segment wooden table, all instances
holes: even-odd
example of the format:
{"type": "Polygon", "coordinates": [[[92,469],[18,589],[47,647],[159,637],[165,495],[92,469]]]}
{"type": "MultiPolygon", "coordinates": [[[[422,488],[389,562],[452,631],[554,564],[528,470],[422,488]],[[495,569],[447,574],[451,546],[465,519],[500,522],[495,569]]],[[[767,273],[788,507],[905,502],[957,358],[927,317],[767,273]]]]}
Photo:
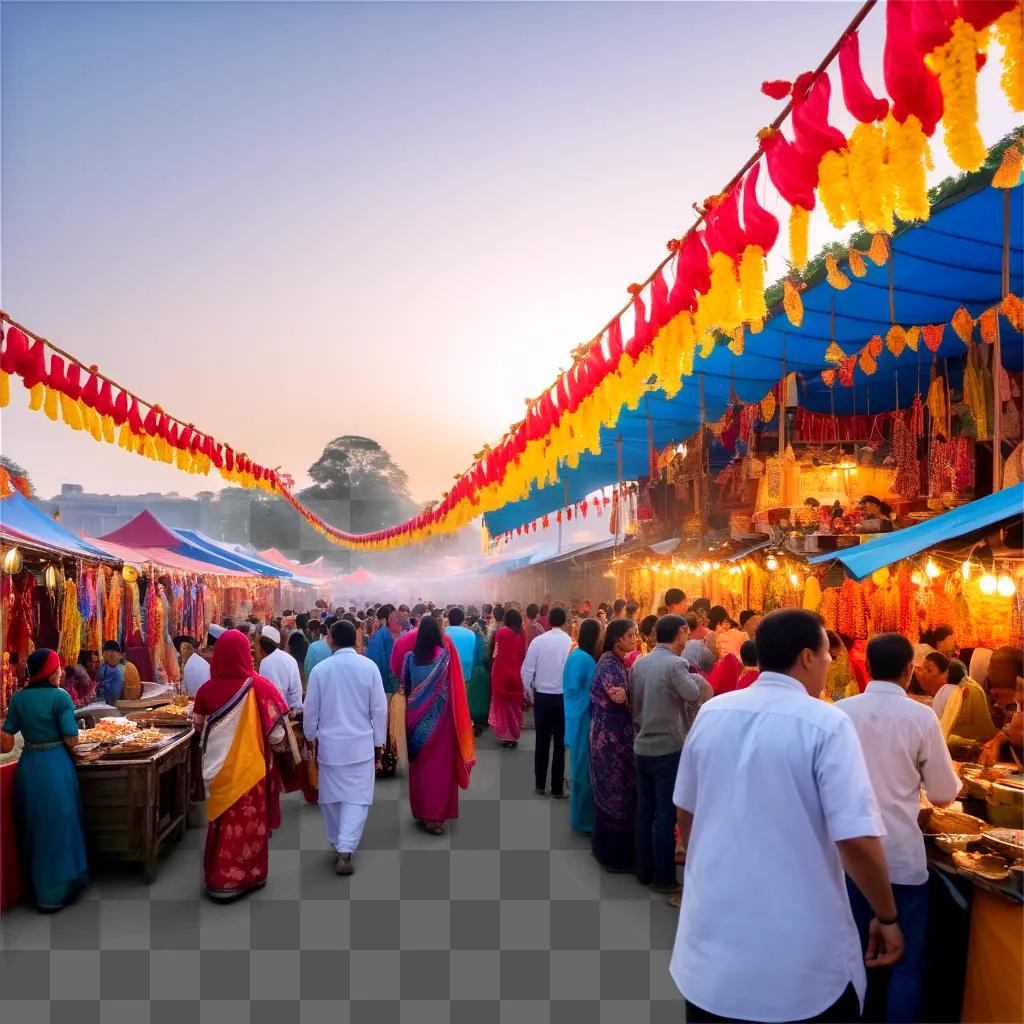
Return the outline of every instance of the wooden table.
{"type": "Polygon", "coordinates": [[[91,859],[141,863],[147,883],[154,877],[158,855],[164,847],[184,836],[190,788],[190,749],[193,732],[190,728],[153,754],[135,759],[99,760],[76,764],[76,768],[83,801],[87,843],[91,859]]]}

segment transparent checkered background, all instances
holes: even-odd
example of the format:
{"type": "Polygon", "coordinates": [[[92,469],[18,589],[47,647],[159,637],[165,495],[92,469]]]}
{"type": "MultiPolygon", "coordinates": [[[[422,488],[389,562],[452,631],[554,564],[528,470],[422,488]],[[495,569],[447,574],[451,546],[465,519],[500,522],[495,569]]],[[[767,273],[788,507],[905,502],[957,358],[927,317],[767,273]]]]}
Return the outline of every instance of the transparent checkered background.
{"type": "Polygon", "coordinates": [[[193,829],[163,857],[155,881],[147,887],[133,865],[102,868],[78,903],[50,917],[25,904],[5,912],[0,923],[0,1000],[4,1019],[19,1024],[237,1024],[491,1024],[681,1022],[684,1007],[667,971],[678,913],[629,875],[609,875],[590,856],[588,840],[571,832],[567,802],[533,795],[533,732],[526,731],[518,751],[501,750],[490,732],[480,737],[471,788],[460,795],[460,817],[442,838],[423,833],[412,821],[401,780],[379,781],[353,877],[336,877],[319,812],[293,793],[282,801],[282,827],[272,837],[267,887],[235,904],[215,905],[201,896],[201,854],[206,828],[193,829]]]}

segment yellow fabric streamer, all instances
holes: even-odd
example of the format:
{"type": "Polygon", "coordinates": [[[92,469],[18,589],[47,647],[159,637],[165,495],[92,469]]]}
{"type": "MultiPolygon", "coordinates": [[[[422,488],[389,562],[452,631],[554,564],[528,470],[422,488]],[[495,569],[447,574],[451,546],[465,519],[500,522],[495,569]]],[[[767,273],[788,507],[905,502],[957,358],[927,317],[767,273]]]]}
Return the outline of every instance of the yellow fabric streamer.
{"type": "Polygon", "coordinates": [[[943,117],[945,144],[952,159],[962,170],[973,171],[981,167],[986,157],[986,149],[978,127],[977,60],[979,33],[961,17],[953,22],[951,39],[931,52],[930,61],[938,76],[944,102],[943,117]]]}
{"type": "Polygon", "coordinates": [[[40,382],[31,388],[29,392],[29,408],[33,411],[39,411],[42,407],[45,396],[45,386],[40,382]]]}
{"type": "Polygon", "coordinates": [[[857,219],[858,211],[857,197],[853,189],[849,172],[847,153],[833,150],[825,154],[819,162],[818,171],[819,180],[818,195],[824,206],[830,223],[839,230],[851,221],[857,219]]]}
{"type": "Polygon", "coordinates": [[[59,404],[58,400],[59,392],[46,385],[43,406],[44,413],[49,420],[56,422],[58,418],[58,414],[59,404]]]}
{"type": "Polygon", "coordinates": [[[791,263],[798,270],[803,270],[806,266],[808,259],[809,211],[797,205],[791,208],[789,223],[789,232],[791,263]]]}
{"type": "Polygon", "coordinates": [[[0,408],[4,408],[9,404],[10,398],[10,391],[9,374],[5,371],[0,370],[0,408]]]}

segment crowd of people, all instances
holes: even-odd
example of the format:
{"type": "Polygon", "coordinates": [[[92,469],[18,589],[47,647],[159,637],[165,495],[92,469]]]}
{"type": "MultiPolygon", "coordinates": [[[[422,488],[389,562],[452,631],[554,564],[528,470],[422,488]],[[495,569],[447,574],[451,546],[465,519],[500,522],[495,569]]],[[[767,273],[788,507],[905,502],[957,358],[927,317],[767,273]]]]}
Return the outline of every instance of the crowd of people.
{"type": "MultiPolygon", "coordinates": [[[[949,628],[937,627],[916,648],[896,633],[875,636],[857,652],[802,609],[730,612],[672,588],[651,614],[622,599],[610,604],[381,605],[287,612],[269,622],[223,620],[202,637],[178,636],[183,688],[194,701],[198,790],[209,820],[204,858],[206,892],[214,900],[234,900],[266,883],[270,836],[280,820],[279,793],[299,789],[320,808],[338,875],[351,874],[378,778],[407,775],[411,815],[426,832],[440,835],[459,812],[459,790],[469,787],[477,738],[489,728],[503,748],[515,749],[525,727],[535,729],[534,793],[569,800],[569,819],[605,870],[629,873],[683,910],[670,971],[689,1004],[687,1020],[854,1020],[865,992],[865,965],[888,965],[888,1020],[914,1020],[921,1002],[928,916],[927,871],[917,812],[922,788],[936,806],[951,803],[961,788],[949,753],[966,747],[984,759],[1021,747],[1021,653],[1013,648],[963,653],[949,628]],[[678,877],[685,863],[686,900],[678,877]],[[916,688],[931,701],[907,698],[916,688]]],[[[131,666],[114,643],[64,668],[55,652],[35,651],[3,725],[4,748],[22,731],[27,758],[17,780],[19,822],[37,903],[42,910],[60,909],[87,883],[80,804],[71,759],[77,733],[73,709],[85,698],[115,700],[130,683],[131,666]]]]}

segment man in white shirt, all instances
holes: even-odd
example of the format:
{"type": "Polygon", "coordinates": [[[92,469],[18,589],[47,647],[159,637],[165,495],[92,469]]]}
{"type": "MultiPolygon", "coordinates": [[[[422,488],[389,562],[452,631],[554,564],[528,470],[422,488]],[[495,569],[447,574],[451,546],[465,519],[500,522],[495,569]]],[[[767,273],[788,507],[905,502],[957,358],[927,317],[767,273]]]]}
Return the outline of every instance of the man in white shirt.
{"type": "Polygon", "coordinates": [[[544,795],[546,790],[549,750],[553,747],[551,754],[551,793],[554,798],[564,798],[564,738],[565,724],[563,686],[563,670],[573,642],[566,629],[567,615],[564,608],[556,606],[549,613],[550,630],[536,637],[529,645],[521,670],[521,676],[526,694],[533,703],[536,734],[535,765],[535,794],[544,795]]]}
{"type": "Polygon", "coordinates": [[[337,854],[335,869],[338,874],[349,875],[354,871],[352,858],[360,842],[374,793],[375,768],[379,767],[387,732],[387,701],[379,669],[374,662],[355,651],[356,627],[344,620],[332,623],[330,631],[331,656],[316,665],[309,678],[303,712],[303,728],[306,739],[318,744],[319,802],[328,839],[337,854]]]}
{"type": "Polygon", "coordinates": [[[187,635],[182,635],[174,638],[174,644],[179,653],[182,672],[182,689],[193,699],[200,686],[210,679],[210,664],[198,652],[198,643],[195,638],[187,635]]]}
{"type": "Polygon", "coordinates": [[[899,959],[903,943],[880,838],[884,830],[857,736],[849,717],[818,699],[830,660],[828,639],[817,615],[789,608],[764,616],[755,633],[761,675],[751,687],[721,695],[704,704],[684,745],[674,795],[682,841],[687,850],[681,914],[669,971],[686,1000],[686,1021],[797,1021],[850,1022],[858,1019],[866,985],[865,958],[844,883],[843,870],[856,881],[878,915],[871,923],[866,964],[888,965],[899,959]]]}
{"type": "Polygon", "coordinates": [[[280,633],[274,626],[263,626],[258,643],[262,656],[258,670],[259,674],[274,683],[290,709],[301,707],[303,702],[301,678],[297,661],[287,652],[280,648],[280,633]]]}
{"type": "Polygon", "coordinates": [[[958,687],[948,682],[949,661],[945,656],[935,650],[926,655],[916,666],[915,675],[916,679],[926,694],[932,697],[932,709],[937,719],[940,719],[950,698],[958,687]]]}
{"type": "MultiPolygon", "coordinates": [[[[908,639],[897,633],[875,635],[867,644],[867,661],[871,680],[864,693],[838,702],[835,706],[850,717],[859,737],[887,834],[882,841],[906,946],[904,956],[891,970],[886,997],[886,1021],[919,1021],[926,974],[926,952],[929,909],[928,871],[923,837],[917,822],[922,786],[931,802],[943,807],[955,800],[962,784],[955,772],[937,717],[926,707],[907,697],[906,692],[914,671],[913,648],[908,639]]],[[[855,885],[848,883],[852,908],[864,940],[873,912],[855,885]]]]}

